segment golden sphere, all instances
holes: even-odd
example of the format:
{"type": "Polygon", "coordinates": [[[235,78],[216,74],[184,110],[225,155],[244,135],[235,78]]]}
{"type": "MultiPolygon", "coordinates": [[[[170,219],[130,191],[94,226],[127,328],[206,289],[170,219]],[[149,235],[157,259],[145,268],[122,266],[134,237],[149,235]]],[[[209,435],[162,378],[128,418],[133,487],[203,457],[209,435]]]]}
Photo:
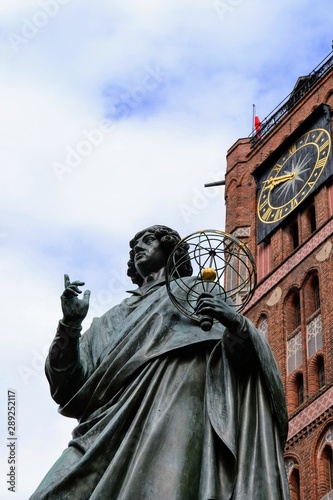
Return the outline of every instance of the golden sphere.
{"type": "Polygon", "coordinates": [[[214,281],[216,277],[217,274],[215,270],[209,267],[204,269],[203,269],[201,273],[202,280],[209,281],[214,281]]]}

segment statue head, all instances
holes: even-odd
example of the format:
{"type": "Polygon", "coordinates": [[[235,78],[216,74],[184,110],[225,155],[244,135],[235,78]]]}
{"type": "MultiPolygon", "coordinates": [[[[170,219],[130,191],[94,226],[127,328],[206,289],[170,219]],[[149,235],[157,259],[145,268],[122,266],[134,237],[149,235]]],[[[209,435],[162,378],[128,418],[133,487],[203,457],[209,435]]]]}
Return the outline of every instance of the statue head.
{"type": "MultiPolygon", "coordinates": [[[[156,239],[160,242],[161,247],[164,251],[166,257],[169,257],[175,247],[181,239],[181,238],[178,232],[168,227],[161,225],[155,225],[138,232],[130,242],[130,248],[127,275],[129,276],[134,284],[141,286],[143,282],[143,279],[136,269],[134,262],[134,257],[135,255],[134,248],[139,239],[146,233],[150,233],[154,235],[156,239]]],[[[188,251],[189,247],[187,243],[184,243],[180,245],[176,252],[176,262],[179,262],[178,272],[180,277],[191,276],[193,272],[188,251]]]]}

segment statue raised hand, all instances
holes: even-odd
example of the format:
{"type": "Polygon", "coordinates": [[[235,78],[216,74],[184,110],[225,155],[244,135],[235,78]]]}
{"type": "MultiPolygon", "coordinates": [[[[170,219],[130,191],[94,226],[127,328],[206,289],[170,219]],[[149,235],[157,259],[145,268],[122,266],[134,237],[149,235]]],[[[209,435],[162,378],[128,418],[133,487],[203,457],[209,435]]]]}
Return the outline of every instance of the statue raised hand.
{"type": "Polygon", "coordinates": [[[77,296],[83,292],[78,288],[85,285],[85,283],[78,280],[71,282],[69,276],[65,273],[64,278],[65,289],[61,297],[61,302],[63,314],[62,322],[67,326],[77,328],[81,327],[82,322],[86,316],[89,308],[90,291],[86,290],[83,295],[82,300],[77,296]]]}

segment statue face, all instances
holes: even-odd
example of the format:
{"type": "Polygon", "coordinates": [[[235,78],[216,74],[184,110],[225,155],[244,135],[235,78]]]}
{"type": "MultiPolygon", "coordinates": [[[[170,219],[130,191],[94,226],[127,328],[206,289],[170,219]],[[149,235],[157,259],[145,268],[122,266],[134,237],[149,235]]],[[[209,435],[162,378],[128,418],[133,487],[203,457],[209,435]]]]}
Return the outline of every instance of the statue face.
{"type": "Polygon", "coordinates": [[[162,247],[160,242],[153,233],[147,231],[137,240],[134,246],[134,264],[137,271],[143,278],[147,276],[151,273],[156,272],[165,267],[168,257],[162,247]]]}

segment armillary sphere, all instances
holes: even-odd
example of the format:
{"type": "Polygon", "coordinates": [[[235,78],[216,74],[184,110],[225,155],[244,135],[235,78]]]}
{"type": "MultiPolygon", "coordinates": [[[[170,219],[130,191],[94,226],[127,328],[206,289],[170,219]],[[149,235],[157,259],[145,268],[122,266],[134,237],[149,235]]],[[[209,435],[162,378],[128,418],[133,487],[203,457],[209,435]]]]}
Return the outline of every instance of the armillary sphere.
{"type": "Polygon", "coordinates": [[[213,319],[196,315],[196,306],[198,298],[202,293],[207,292],[220,296],[239,312],[248,304],[253,295],[256,284],[256,267],[252,254],[246,245],[234,236],[219,230],[208,229],[195,232],[179,241],[168,259],[166,270],[166,285],[171,300],[178,310],[186,316],[199,322],[203,330],[210,331],[213,319]],[[194,274],[190,277],[183,277],[179,275],[179,268],[181,264],[190,259],[194,274]],[[186,244],[188,248],[188,253],[179,257],[179,247],[186,244]]]}

